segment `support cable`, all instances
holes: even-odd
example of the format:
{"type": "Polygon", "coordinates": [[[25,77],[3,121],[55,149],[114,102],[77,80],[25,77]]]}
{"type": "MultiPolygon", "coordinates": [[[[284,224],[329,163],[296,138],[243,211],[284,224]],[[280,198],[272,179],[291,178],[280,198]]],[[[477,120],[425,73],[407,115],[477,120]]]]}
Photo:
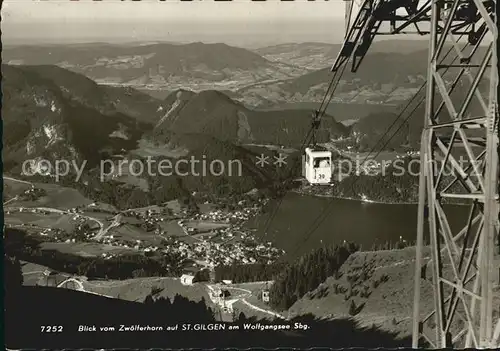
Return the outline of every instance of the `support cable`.
{"type": "MultiPolygon", "coordinates": [[[[303,240],[298,242],[291,254],[295,254],[302,245],[306,243],[317,229],[327,217],[329,209],[336,199],[332,198],[329,202],[326,207],[314,221],[312,226],[306,233],[303,240]]],[[[403,115],[406,110],[410,105],[421,90],[426,86],[427,82],[425,82],[420,88],[414,96],[405,106],[388,129],[366,156],[363,162],[365,162],[375,150],[376,146],[383,140],[390,130],[398,121],[403,115]]],[[[416,110],[421,104],[425,99],[425,97],[419,101],[419,102],[416,106],[405,119],[398,128],[382,146],[375,156],[376,157],[378,156],[405,124],[413,115],[416,110]]],[[[452,46],[447,52],[441,61],[441,65],[454,48],[452,46]]],[[[360,178],[355,178],[350,186],[353,187],[360,178]]],[[[444,74],[448,71],[450,67],[446,67],[444,74]]],[[[458,55],[453,59],[452,64],[458,57],[458,55]]],[[[463,36],[465,34],[462,34],[459,39],[463,36]]]]}
{"type": "MultiPolygon", "coordinates": [[[[305,149],[305,146],[310,144],[312,140],[315,144],[315,131],[319,126],[319,124],[326,111],[326,109],[330,102],[333,97],[334,93],[337,88],[340,81],[344,73],[347,66],[347,61],[340,70],[336,70],[329,84],[325,94],[318,110],[316,110],[313,119],[311,126],[299,150],[299,158],[301,161],[301,157],[305,149]]],[[[264,229],[264,233],[266,234],[278,211],[283,201],[284,197],[285,196],[281,196],[278,202],[270,216],[266,222],[264,229]]],[[[296,166],[297,159],[294,159],[290,168],[286,179],[288,179],[292,176],[296,166]]]]}

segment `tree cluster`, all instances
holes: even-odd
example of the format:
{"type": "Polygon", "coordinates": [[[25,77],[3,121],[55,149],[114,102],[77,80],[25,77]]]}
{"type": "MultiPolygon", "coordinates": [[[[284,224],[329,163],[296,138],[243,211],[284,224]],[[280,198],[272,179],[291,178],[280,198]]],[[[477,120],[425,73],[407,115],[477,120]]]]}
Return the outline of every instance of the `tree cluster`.
{"type": "Polygon", "coordinates": [[[154,258],[138,254],[134,255],[124,255],[113,257],[107,259],[99,257],[83,257],[67,253],[63,253],[55,250],[43,250],[39,245],[43,242],[36,238],[32,237],[19,230],[7,228],[5,239],[5,252],[20,259],[49,267],[52,269],[72,274],[83,275],[93,279],[99,278],[112,279],[126,279],[138,277],[159,276],[180,276],[182,268],[180,263],[181,259],[178,255],[172,254],[154,258]]]}
{"type": "Polygon", "coordinates": [[[414,202],[418,201],[418,176],[414,176],[419,172],[417,165],[413,166],[411,175],[407,170],[411,167],[409,164],[410,159],[406,159],[396,168],[390,164],[383,173],[381,169],[377,169],[378,175],[373,170],[373,174],[366,172],[359,175],[347,178],[336,184],[333,188],[334,196],[350,198],[360,198],[363,194],[370,200],[393,203],[414,202]],[[405,169],[404,172],[399,168],[405,169]]]}
{"type": "MultiPolygon", "coordinates": [[[[364,195],[371,200],[390,203],[414,203],[418,202],[418,190],[420,167],[413,157],[409,156],[399,160],[399,162],[388,165],[383,172],[381,165],[377,170],[361,172],[359,175],[354,175],[336,183],[332,188],[333,196],[349,198],[359,198],[364,195]]],[[[443,189],[453,181],[453,176],[445,174],[442,179],[439,189],[443,189]]],[[[460,192],[464,191],[459,181],[450,187],[451,190],[460,192]]],[[[453,203],[457,203],[453,199],[446,202],[453,203]]]]}
{"type": "Polygon", "coordinates": [[[285,310],[292,306],[297,300],[301,298],[308,292],[318,287],[326,278],[335,274],[341,266],[352,253],[359,249],[356,245],[350,243],[342,246],[322,247],[311,252],[303,256],[292,264],[286,267],[276,279],[270,290],[270,305],[279,310],[285,310]]]}
{"type": "Polygon", "coordinates": [[[23,277],[22,272],[21,265],[19,261],[16,257],[5,255],[4,256],[4,300],[6,309],[10,306],[12,301],[14,301],[20,289],[23,284],[23,277]]]}
{"type": "MultiPolygon", "coordinates": [[[[141,177],[148,183],[148,189],[142,189],[136,186],[113,180],[102,182],[97,174],[92,170],[84,176],[86,183],[73,181],[72,177],[63,177],[58,184],[76,189],[86,197],[99,202],[110,204],[119,209],[137,208],[166,202],[175,199],[179,199],[188,205],[188,211],[196,211],[197,207],[192,195],[193,192],[205,192],[213,195],[217,198],[243,194],[256,186],[251,175],[245,177],[227,176],[205,176],[188,175],[184,177],[173,175],[168,177],[154,176],[145,174],[141,177]]],[[[54,181],[50,178],[44,177],[37,177],[37,179],[29,179],[45,183],[54,181]]]]}
{"type": "Polygon", "coordinates": [[[212,309],[207,304],[203,296],[199,302],[192,301],[182,295],[176,294],[172,300],[168,297],[155,297],[153,293],[147,295],[144,301],[146,307],[153,307],[155,310],[167,312],[164,318],[169,321],[174,323],[183,322],[189,322],[196,321],[196,323],[210,323],[215,322],[214,313],[212,309]]]}
{"type": "Polygon", "coordinates": [[[196,272],[193,279],[193,283],[198,282],[206,282],[210,281],[210,271],[207,269],[203,269],[196,272]]]}
{"type": "Polygon", "coordinates": [[[231,280],[235,283],[273,280],[286,266],[284,263],[275,263],[271,264],[242,264],[222,265],[215,267],[215,277],[216,281],[227,280],[231,280]]]}

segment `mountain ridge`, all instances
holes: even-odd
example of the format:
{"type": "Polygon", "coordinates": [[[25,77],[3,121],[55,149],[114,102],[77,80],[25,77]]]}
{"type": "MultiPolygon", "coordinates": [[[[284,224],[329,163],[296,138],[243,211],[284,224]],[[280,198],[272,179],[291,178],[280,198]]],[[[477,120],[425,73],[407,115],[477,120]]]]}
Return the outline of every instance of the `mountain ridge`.
{"type": "MultiPolygon", "coordinates": [[[[160,131],[164,129],[176,132],[211,135],[221,140],[226,140],[238,143],[254,142],[293,146],[300,145],[311,123],[312,110],[254,111],[247,108],[243,105],[220,92],[211,90],[198,93],[190,93],[186,100],[180,100],[185,91],[174,92],[165,100],[172,103],[166,109],[171,111],[173,105],[172,115],[157,126],[160,131]]],[[[323,130],[328,132],[327,140],[341,136],[346,136],[348,132],[347,128],[330,116],[326,116],[323,130]]]]}
{"type": "MultiPolygon", "coordinates": [[[[109,110],[105,114],[101,109],[90,106],[88,98],[83,99],[73,99],[76,95],[65,93],[53,79],[49,79],[45,74],[40,74],[32,67],[25,69],[23,67],[2,65],[4,96],[2,109],[4,127],[7,136],[4,142],[4,159],[7,164],[23,162],[26,157],[35,158],[43,157],[53,160],[64,157],[81,161],[85,159],[91,163],[95,163],[106,154],[112,154],[123,149],[129,150],[134,148],[142,133],[148,129],[148,125],[117,111],[109,110]],[[112,137],[112,132],[120,129],[125,137],[112,137]]],[[[88,89],[83,90],[88,93],[88,89]]]]}

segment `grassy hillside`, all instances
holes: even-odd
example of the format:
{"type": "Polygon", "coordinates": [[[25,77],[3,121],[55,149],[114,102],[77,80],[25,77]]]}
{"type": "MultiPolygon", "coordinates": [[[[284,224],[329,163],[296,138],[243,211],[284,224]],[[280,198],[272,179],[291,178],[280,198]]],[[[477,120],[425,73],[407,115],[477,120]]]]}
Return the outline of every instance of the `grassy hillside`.
{"type": "MultiPolygon", "coordinates": [[[[400,337],[411,336],[413,305],[415,261],[415,247],[410,247],[402,250],[359,252],[352,254],[342,266],[338,274],[327,279],[316,289],[307,294],[304,298],[295,303],[289,310],[290,317],[310,313],[318,318],[345,317],[354,318],[357,322],[366,327],[375,326],[383,330],[397,333],[400,337]]],[[[428,273],[422,278],[423,286],[421,290],[421,317],[426,316],[433,308],[433,291],[429,268],[428,273]]],[[[454,274],[445,259],[445,269],[444,274],[450,277],[454,274]]],[[[427,247],[424,255],[426,263],[430,257],[430,251],[427,247]]],[[[500,302],[500,291],[497,286],[495,301],[500,302]]],[[[456,332],[461,323],[451,326],[456,332]]],[[[500,311],[497,306],[496,315],[500,316],[500,311]]],[[[450,289],[445,288],[445,293],[449,295],[450,289]]],[[[459,305],[458,309],[463,311],[463,306],[459,305]]]]}

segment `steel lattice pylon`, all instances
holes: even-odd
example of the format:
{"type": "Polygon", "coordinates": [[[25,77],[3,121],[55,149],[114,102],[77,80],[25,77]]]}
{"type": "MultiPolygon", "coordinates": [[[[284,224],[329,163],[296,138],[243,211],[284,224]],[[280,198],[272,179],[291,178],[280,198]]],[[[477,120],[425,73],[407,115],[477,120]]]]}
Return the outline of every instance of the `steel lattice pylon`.
{"type": "Polygon", "coordinates": [[[495,284],[500,278],[494,274],[499,271],[499,197],[498,36],[498,0],[346,0],[346,34],[342,48],[332,68],[337,81],[344,66],[351,62],[351,71],[355,72],[363,60],[375,36],[416,33],[430,35],[424,131],[421,140],[421,164],[416,256],[413,326],[413,347],[424,346],[423,342],[434,348],[453,347],[500,348],[500,295],[495,284]],[[460,223],[448,212],[452,202],[470,205],[469,215],[460,223]],[[354,4],[359,8],[352,12],[354,4]]]}
{"type": "Polygon", "coordinates": [[[495,249],[498,245],[499,193],[498,155],[499,151],[498,112],[498,82],[496,1],[432,0],[430,14],[430,38],[427,81],[425,122],[421,143],[421,165],[414,308],[413,347],[423,346],[419,342],[425,341],[432,347],[458,347],[495,348],[499,346],[498,335],[500,327],[496,310],[498,303],[494,294],[494,282],[498,267],[495,263],[495,249]],[[469,217],[460,224],[452,225],[449,210],[451,202],[467,203],[470,207],[469,217]],[[444,47],[452,45],[459,62],[444,59],[444,47]],[[425,304],[429,295],[433,296],[434,303],[430,312],[425,304]]]}

